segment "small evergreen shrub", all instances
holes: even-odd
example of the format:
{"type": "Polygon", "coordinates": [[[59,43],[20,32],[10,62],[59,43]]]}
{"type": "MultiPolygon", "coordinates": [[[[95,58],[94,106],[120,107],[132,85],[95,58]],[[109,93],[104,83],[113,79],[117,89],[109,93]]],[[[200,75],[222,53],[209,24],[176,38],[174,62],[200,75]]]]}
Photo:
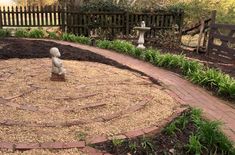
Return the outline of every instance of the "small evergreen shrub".
{"type": "Polygon", "coordinates": [[[41,29],[34,29],[29,32],[29,37],[32,38],[43,38],[44,36],[44,31],[41,29]]]}
{"type": "Polygon", "coordinates": [[[56,33],[57,32],[47,32],[49,38],[52,39],[59,39],[59,38],[56,33]]]}
{"type": "Polygon", "coordinates": [[[10,35],[10,31],[7,29],[0,29],[0,38],[9,37],[10,35]]]}
{"type": "Polygon", "coordinates": [[[15,36],[20,38],[24,37],[22,38],[25,38],[29,37],[29,32],[25,29],[17,29],[15,33],[15,36]]]}

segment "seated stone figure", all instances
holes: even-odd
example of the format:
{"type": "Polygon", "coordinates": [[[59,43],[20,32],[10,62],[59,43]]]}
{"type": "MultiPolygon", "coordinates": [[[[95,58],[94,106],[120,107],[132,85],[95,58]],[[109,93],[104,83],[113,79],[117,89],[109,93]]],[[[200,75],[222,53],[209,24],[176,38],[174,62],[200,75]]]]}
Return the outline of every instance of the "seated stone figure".
{"type": "Polygon", "coordinates": [[[50,53],[52,58],[52,72],[51,70],[52,74],[51,79],[53,81],[64,81],[65,79],[65,75],[66,71],[63,67],[63,65],[60,59],[59,58],[61,55],[58,48],[54,47],[50,49],[50,53]]]}

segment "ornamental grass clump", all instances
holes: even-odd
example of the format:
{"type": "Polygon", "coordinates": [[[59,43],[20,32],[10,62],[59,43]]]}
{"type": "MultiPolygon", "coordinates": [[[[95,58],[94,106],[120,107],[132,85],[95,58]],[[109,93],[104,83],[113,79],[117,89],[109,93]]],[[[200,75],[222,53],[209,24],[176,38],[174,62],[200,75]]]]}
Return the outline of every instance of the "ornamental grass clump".
{"type": "Polygon", "coordinates": [[[26,29],[17,29],[15,33],[15,36],[21,38],[25,38],[29,37],[29,31],[26,29]]]}
{"type": "Polygon", "coordinates": [[[235,79],[225,74],[218,70],[214,69],[207,68],[206,70],[200,70],[191,74],[191,76],[190,80],[194,83],[213,89],[220,95],[226,96],[233,99],[235,98],[235,79]]]}
{"type": "Polygon", "coordinates": [[[10,31],[7,29],[0,29],[0,38],[9,37],[10,35],[10,31]]]}
{"type": "Polygon", "coordinates": [[[56,32],[47,32],[49,38],[52,39],[59,39],[59,37],[56,32]]]}
{"type": "Polygon", "coordinates": [[[112,49],[112,45],[113,45],[111,41],[107,40],[97,40],[97,41],[96,43],[97,47],[105,49],[112,49]]]}
{"type": "Polygon", "coordinates": [[[113,42],[112,40],[112,49],[118,52],[128,54],[134,56],[135,54],[135,46],[127,41],[118,40],[114,40],[113,42]]]}
{"type": "Polygon", "coordinates": [[[87,37],[83,36],[79,36],[72,34],[67,33],[63,33],[61,37],[62,40],[67,41],[76,42],[77,43],[90,45],[91,43],[91,39],[87,37]]]}
{"type": "Polygon", "coordinates": [[[29,37],[32,38],[43,38],[44,36],[44,31],[41,29],[34,29],[29,32],[29,37]]]}
{"type": "Polygon", "coordinates": [[[90,45],[91,43],[91,39],[89,37],[81,36],[76,36],[75,38],[75,42],[82,44],[90,45]]]}

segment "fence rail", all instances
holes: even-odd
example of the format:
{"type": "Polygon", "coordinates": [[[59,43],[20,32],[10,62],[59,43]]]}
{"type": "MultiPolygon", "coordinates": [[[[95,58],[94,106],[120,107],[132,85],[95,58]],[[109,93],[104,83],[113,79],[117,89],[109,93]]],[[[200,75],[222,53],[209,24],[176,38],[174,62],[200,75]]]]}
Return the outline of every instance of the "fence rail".
{"type": "Polygon", "coordinates": [[[173,26],[177,24],[180,30],[182,25],[183,19],[183,11],[171,12],[145,13],[114,12],[92,12],[86,13],[64,8],[60,8],[59,6],[48,6],[46,7],[6,7],[0,8],[0,28],[5,27],[61,27],[64,31],[66,30],[70,33],[81,35],[89,35],[93,31],[104,31],[113,35],[115,34],[120,35],[129,35],[133,33],[133,29],[135,26],[139,26],[142,20],[146,21],[146,26],[151,27],[151,31],[146,33],[146,37],[156,37],[159,30],[170,30],[173,26]]]}
{"type": "Polygon", "coordinates": [[[208,46],[208,53],[211,58],[214,58],[226,63],[235,63],[235,25],[225,24],[216,24],[215,22],[216,12],[213,12],[212,15],[212,22],[210,28],[212,30],[210,30],[208,46]]]}

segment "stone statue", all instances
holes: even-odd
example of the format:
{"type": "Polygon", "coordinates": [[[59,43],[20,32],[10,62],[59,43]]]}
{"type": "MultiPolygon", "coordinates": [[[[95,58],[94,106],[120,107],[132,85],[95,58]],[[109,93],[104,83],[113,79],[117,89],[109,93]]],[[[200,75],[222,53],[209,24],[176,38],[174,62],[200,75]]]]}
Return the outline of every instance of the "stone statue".
{"type": "Polygon", "coordinates": [[[142,21],[141,23],[141,27],[145,27],[145,21],[142,21]]]}
{"type": "Polygon", "coordinates": [[[59,58],[61,55],[58,48],[54,47],[50,49],[50,53],[52,58],[52,69],[51,74],[52,72],[51,80],[54,81],[65,81],[65,75],[66,71],[63,67],[63,65],[60,59],[59,58]]]}

